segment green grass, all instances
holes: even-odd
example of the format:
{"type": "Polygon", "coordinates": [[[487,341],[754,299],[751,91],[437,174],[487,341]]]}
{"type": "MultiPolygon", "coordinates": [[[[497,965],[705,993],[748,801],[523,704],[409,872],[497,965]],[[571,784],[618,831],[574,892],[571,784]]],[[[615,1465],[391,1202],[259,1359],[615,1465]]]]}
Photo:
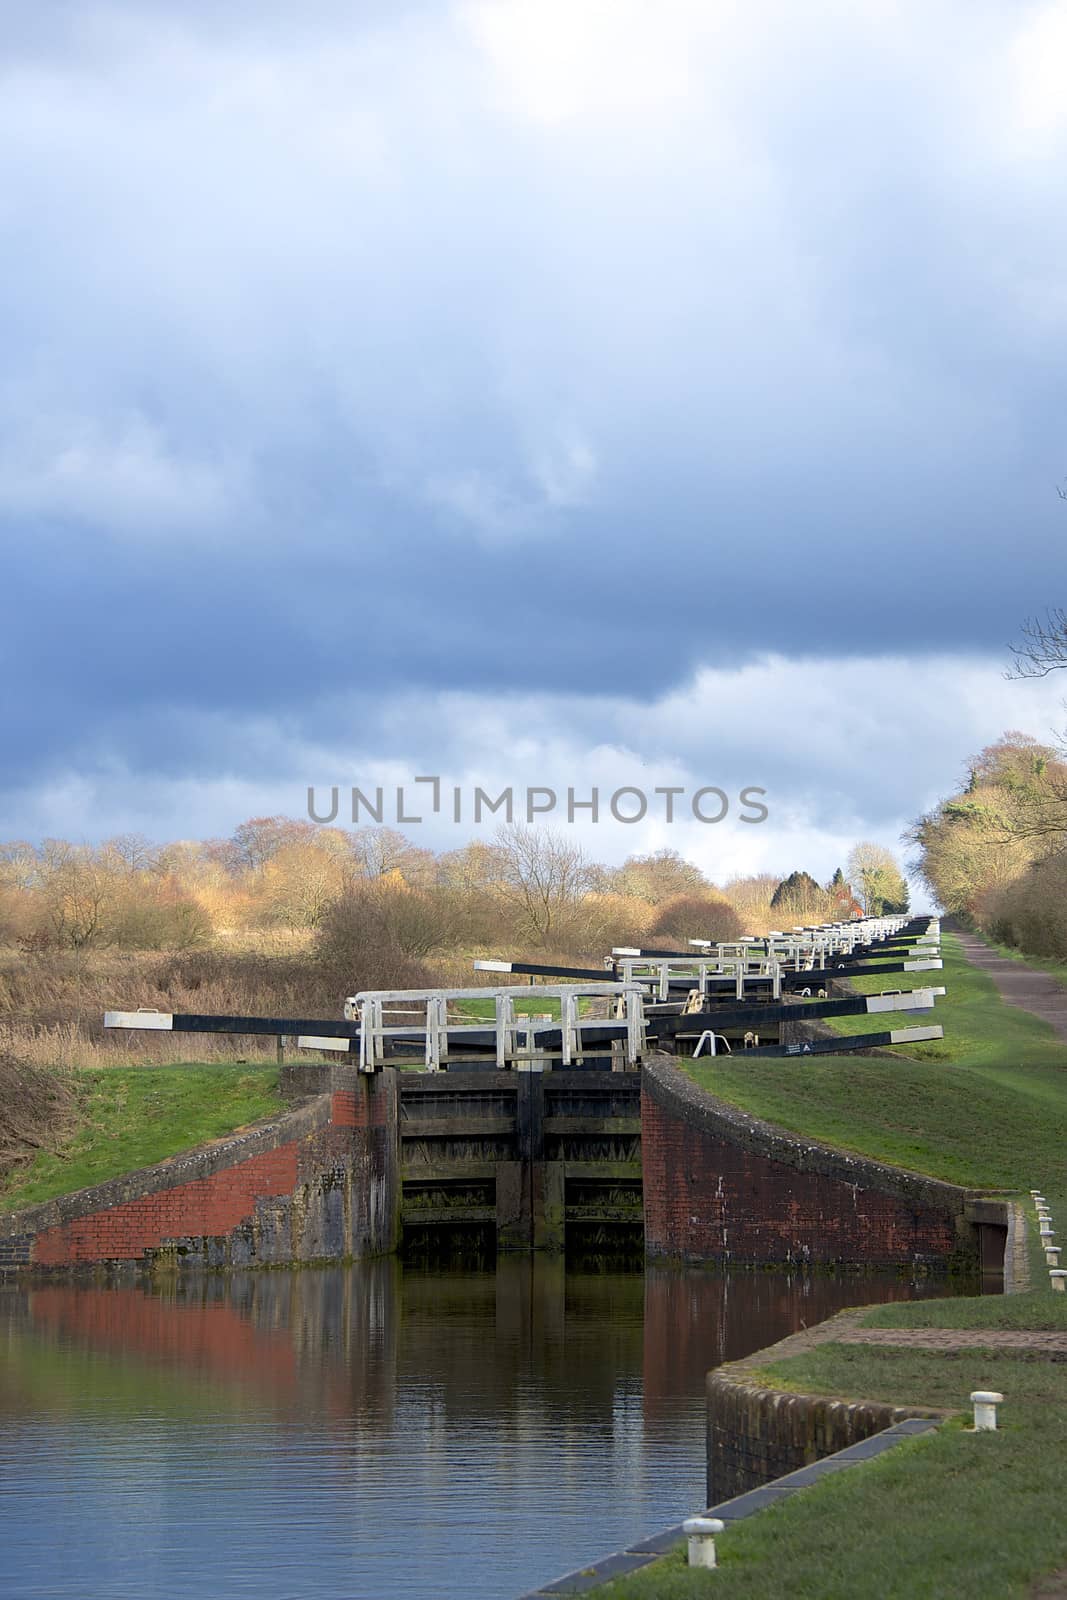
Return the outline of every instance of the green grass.
{"type": "MultiPolygon", "coordinates": [[[[1051,1182],[1063,1167],[1067,1138],[1067,1048],[1048,1025],[1001,1000],[991,980],[965,961],[957,940],[946,934],[944,971],[928,974],[894,974],[854,980],[858,991],[870,993],[907,985],[917,987],[925,976],[948,987],[929,1018],[944,1024],[945,1040],[914,1047],[913,1056],[867,1057],[858,1055],[745,1059],[743,1054],[681,1063],[697,1083],[719,1097],[793,1131],[921,1173],[970,1186],[1016,1191],[1051,1182]]],[[[850,1034],[885,1029],[885,1015],[843,1019],[838,1025],[850,1034]]]]}
{"type": "MultiPolygon", "coordinates": [[[[560,1003],[558,999],[547,997],[523,998],[523,990],[515,985],[514,1012],[520,1016],[550,1016],[557,1020],[560,1015],[560,1003]]],[[[491,1021],[495,1018],[495,1004],[492,996],[480,999],[457,1000],[454,1004],[456,1010],[472,1018],[491,1021]]],[[[579,998],[578,1009],[580,1015],[589,1015],[595,1003],[593,998],[579,998]]],[[[605,973],[605,981],[609,981],[610,974],[605,973]]]]}
{"type": "Polygon", "coordinates": [[[1041,1286],[1020,1294],[938,1299],[875,1307],[862,1319],[864,1326],[878,1328],[905,1328],[1067,1331],[1067,1294],[1053,1293],[1045,1280],[1037,1280],[1041,1286]]]}
{"type": "Polygon", "coordinates": [[[597,1588],[599,1600],[689,1600],[717,1593],[746,1600],[777,1600],[784,1595],[827,1600],[967,1600],[977,1596],[1007,1600],[1028,1595],[1035,1578],[1067,1564],[1067,1523],[1063,1518],[1062,1462],[1067,1451],[1067,1365],[970,1351],[946,1355],[829,1344],[759,1371],[773,1385],[795,1390],[950,1409],[957,1418],[933,1434],[906,1441],[877,1460],[831,1477],[732,1527],[716,1540],[720,1568],[714,1573],[687,1570],[683,1547],[636,1575],[597,1588]],[[997,1389],[1005,1395],[997,1434],[977,1436],[964,1431],[972,1388],[997,1389]]]}
{"type": "MultiPolygon", "coordinates": [[[[560,1004],[558,1000],[543,996],[532,999],[520,998],[522,992],[520,989],[513,1003],[515,1014],[524,1016],[549,1014],[557,1020],[560,1015],[560,1004]]],[[[493,998],[488,997],[481,999],[471,999],[456,1001],[455,1008],[464,1014],[477,1019],[491,1021],[495,1019],[495,1004],[493,998]]]]}
{"type": "Polygon", "coordinates": [[[30,1166],[21,1170],[0,1193],[0,1211],[12,1211],[117,1177],[218,1137],[285,1108],[277,1093],[278,1069],[192,1064],[179,1066],[89,1070],[75,1074],[82,1121],[69,1143],[57,1154],[40,1152],[30,1166]]]}

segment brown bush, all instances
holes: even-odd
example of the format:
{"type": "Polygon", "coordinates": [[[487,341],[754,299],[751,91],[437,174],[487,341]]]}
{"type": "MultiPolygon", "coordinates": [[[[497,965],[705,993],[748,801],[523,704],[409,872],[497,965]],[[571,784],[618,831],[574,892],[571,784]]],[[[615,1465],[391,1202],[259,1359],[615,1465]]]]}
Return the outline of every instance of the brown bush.
{"type": "Polygon", "coordinates": [[[648,929],[648,939],[656,941],[666,941],[683,949],[690,938],[708,939],[713,942],[737,939],[743,931],[736,909],[723,897],[707,895],[685,895],[676,897],[659,908],[648,929]]]}
{"type": "Polygon", "coordinates": [[[432,987],[434,980],[418,957],[446,942],[433,898],[421,892],[359,885],[335,900],[323,915],[314,948],[315,964],[323,976],[343,984],[345,994],[367,989],[432,987]]]}

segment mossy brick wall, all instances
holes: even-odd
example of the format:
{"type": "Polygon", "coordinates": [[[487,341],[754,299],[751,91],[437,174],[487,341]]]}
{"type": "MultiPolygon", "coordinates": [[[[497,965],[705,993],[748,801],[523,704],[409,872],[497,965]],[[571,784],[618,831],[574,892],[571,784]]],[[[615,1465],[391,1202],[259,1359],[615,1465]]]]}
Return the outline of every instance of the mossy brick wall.
{"type": "Polygon", "coordinates": [[[642,1146],[646,1252],[650,1257],[749,1266],[792,1264],[973,1269],[977,1264],[977,1232],[964,1213],[970,1192],[792,1135],[711,1097],[666,1057],[653,1057],[642,1072],[642,1146]]]}
{"type": "Polygon", "coordinates": [[[351,1259],[388,1252],[397,1246],[399,1218],[395,1072],[363,1076],[348,1068],[335,1068],[330,1091],[272,1121],[99,1186],[67,1195],[0,1219],[0,1269],[45,1271],[121,1265],[172,1269],[242,1267],[351,1259]]]}
{"type": "Polygon", "coordinates": [[[850,1446],[909,1417],[940,1417],[942,1413],[931,1409],[900,1407],[869,1401],[854,1401],[786,1392],[762,1386],[750,1368],[758,1356],[743,1364],[715,1369],[707,1375],[707,1502],[713,1506],[850,1446]]]}

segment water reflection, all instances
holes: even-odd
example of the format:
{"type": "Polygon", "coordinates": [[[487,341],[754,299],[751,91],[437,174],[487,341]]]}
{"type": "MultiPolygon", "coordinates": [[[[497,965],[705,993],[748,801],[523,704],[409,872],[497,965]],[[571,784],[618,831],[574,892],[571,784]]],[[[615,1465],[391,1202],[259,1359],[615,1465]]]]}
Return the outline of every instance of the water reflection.
{"type": "Polygon", "coordinates": [[[916,1291],[897,1278],[857,1279],[668,1270],[598,1275],[566,1271],[562,1262],[516,1257],[484,1272],[414,1270],[389,1259],[345,1269],[237,1275],[140,1289],[53,1285],[0,1291],[0,1489],[5,1499],[5,1594],[11,1597],[172,1597],[226,1592],[264,1597],[510,1596],[701,1506],[704,1480],[703,1373],[857,1301],[911,1297],[916,1291]]]}

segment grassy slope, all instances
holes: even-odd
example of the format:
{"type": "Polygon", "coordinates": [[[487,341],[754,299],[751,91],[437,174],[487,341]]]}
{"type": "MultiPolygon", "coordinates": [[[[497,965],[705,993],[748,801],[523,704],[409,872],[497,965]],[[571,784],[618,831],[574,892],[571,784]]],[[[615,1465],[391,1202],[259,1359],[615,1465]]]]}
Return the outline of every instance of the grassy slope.
{"type": "MultiPolygon", "coordinates": [[[[850,1055],[746,1060],[743,1055],[684,1063],[697,1083],[720,1097],[792,1130],[929,1175],[969,1185],[1016,1190],[1054,1182],[1067,1147],[1067,1048],[1045,1023],[1001,1002],[991,980],[964,961],[957,941],[946,935],[944,972],[929,975],[947,985],[947,996],[938,1000],[933,1016],[944,1025],[945,1039],[893,1058],[850,1055]]],[[[856,979],[856,989],[872,993],[901,986],[912,974],[856,979]]],[[[885,1017],[847,1018],[838,1025],[850,1034],[886,1028],[885,1017]]]]}
{"type": "Polygon", "coordinates": [[[83,1121],[71,1141],[57,1154],[43,1152],[0,1193],[0,1210],[9,1211],[95,1184],[154,1163],[284,1109],[277,1092],[277,1069],[194,1065],[175,1067],[91,1070],[76,1074],[83,1121]]]}

